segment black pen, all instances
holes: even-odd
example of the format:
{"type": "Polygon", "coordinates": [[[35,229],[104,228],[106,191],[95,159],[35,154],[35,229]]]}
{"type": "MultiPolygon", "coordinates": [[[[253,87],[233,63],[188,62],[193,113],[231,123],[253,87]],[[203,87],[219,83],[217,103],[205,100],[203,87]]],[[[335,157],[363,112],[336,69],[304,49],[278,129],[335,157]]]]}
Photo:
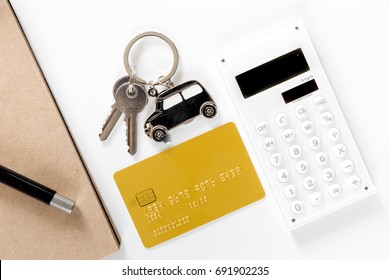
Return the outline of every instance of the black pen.
{"type": "Polygon", "coordinates": [[[75,205],[75,202],[58,194],[56,191],[49,188],[28,178],[13,171],[1,165],[0,166],[0,182],[1,182],[15,189],[36,199],[44,203],[57,208],[69,214],[71,213],[75,205]]]}

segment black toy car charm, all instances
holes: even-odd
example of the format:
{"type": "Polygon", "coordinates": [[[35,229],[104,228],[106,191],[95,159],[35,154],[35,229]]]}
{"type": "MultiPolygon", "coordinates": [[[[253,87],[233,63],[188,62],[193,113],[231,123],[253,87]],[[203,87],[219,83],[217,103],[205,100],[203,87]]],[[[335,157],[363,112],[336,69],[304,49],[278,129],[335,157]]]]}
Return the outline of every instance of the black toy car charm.
{"type": "Polygon", "coordinates": [[[184,123],[187,123],[193,120],[196,116],[202,115],[207,118],[213,118],[217,112],[217,107],[212,98],[203,86],[198,81],[189,81],[182,84],[164,91],[156,96],[156,109],[146,121],[144,127],[145,132],[149,137],[158,142],[163,141],[164,137],[167,135],[168,131],[184,123]]]}

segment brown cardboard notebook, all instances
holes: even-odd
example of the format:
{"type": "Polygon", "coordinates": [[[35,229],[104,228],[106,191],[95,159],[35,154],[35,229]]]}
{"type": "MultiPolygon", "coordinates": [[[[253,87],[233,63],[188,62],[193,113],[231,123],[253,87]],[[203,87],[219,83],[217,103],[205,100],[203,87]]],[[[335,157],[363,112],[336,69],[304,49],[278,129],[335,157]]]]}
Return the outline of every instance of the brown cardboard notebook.
{"type": "Polygon", "coordinates": [[[61,194],[77,202],[73,213],[69,215],[26,196],[0,183],[0,259],[97,259],[112,253],[118,250],[118,241],[97,194],[50,92],[14,14],[7,1],[0,0],[0,164],[1,164],[56,190],[61,194]]]}

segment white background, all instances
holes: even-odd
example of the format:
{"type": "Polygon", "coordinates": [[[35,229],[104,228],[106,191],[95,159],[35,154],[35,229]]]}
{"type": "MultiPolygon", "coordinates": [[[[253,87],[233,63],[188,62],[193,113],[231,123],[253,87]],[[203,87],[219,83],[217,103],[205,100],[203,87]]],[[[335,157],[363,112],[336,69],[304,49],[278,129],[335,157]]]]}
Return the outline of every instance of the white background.
{"type": "MultiPolygon", "coordinates": [[[[385,0],[361,1],[259,1],[204,1],[88,1],[12,0],[14,7],[57,102],[122,239],[122,246],[119,252],[106,258],[147,259],[364,259],[390,258],[390,207],[389,170],[390,147],[388,137],[389,92],[388,87],[390,56],[390,2],[385,0]],[[231,120],[240,125],[214,61],[217,55],[254,40],[260,35],[294,22],[298,18],[302,18],[309,33],[364,158],[377,190],[375,196],[291,233],[287,230],[268,185],[264,184],[267,198],[193,231],[151,249],[144,249],[111,175],[115,172],[168,147],[155,143],[144,135],[140,124],[138,152],[134,157],[128,156],[125,141],[125,123],[121,122],[106,142],[102,144],[97,136],[114,100],[111,91],[114,82],[125,73],[122,61],[124,48],[130,39],[139,33],[150,30],[162,32],[174,41],[179,51],[180,61],[178,70],[172,81],[177,84],[192,79],[200,80],[213,96],[219,107],[219,116],[211,121],[199,118],[192,123],[173,132],[174,145],[198,134],[231,120]]],[[[157,40],[147,39],[144,43],[145,53],[135,48],[132,58],[139,75],[153,80],[168,71],[171,60],[168,48],[157,40]]],[[[139,117],[139,124],[154,110],[151,99],[149,106],[139,117]]],[[[248,151],[253,154],[252,146],[247,145],[248,151]]],[[[259,169],[258,163],[254,161],[255,167],[259,169]]],[[[151,176],[155,175],[151,166],[151,176]]],[[[244,131],[242,137],[247,140],[244,131]]]]}

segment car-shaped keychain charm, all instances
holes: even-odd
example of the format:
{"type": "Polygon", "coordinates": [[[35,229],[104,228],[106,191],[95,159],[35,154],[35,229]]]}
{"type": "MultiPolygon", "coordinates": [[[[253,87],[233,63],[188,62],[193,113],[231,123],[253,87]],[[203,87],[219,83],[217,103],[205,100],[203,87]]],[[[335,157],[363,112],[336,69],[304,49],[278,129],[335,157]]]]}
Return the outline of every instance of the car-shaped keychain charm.
{"type": "Polygon", "coordinates": [[[212,98],[203,86],[198,81],[189,81],[164,91],[157,95],[156,102],[156,109],[146,121],[144,127],[145,132],[149,137],[158,142],[162,141],[170,130],[182,124],[190,122],[197,116],[202,115],[207,118],[213,118],[217,112],[217,107],[212,98]]]}

